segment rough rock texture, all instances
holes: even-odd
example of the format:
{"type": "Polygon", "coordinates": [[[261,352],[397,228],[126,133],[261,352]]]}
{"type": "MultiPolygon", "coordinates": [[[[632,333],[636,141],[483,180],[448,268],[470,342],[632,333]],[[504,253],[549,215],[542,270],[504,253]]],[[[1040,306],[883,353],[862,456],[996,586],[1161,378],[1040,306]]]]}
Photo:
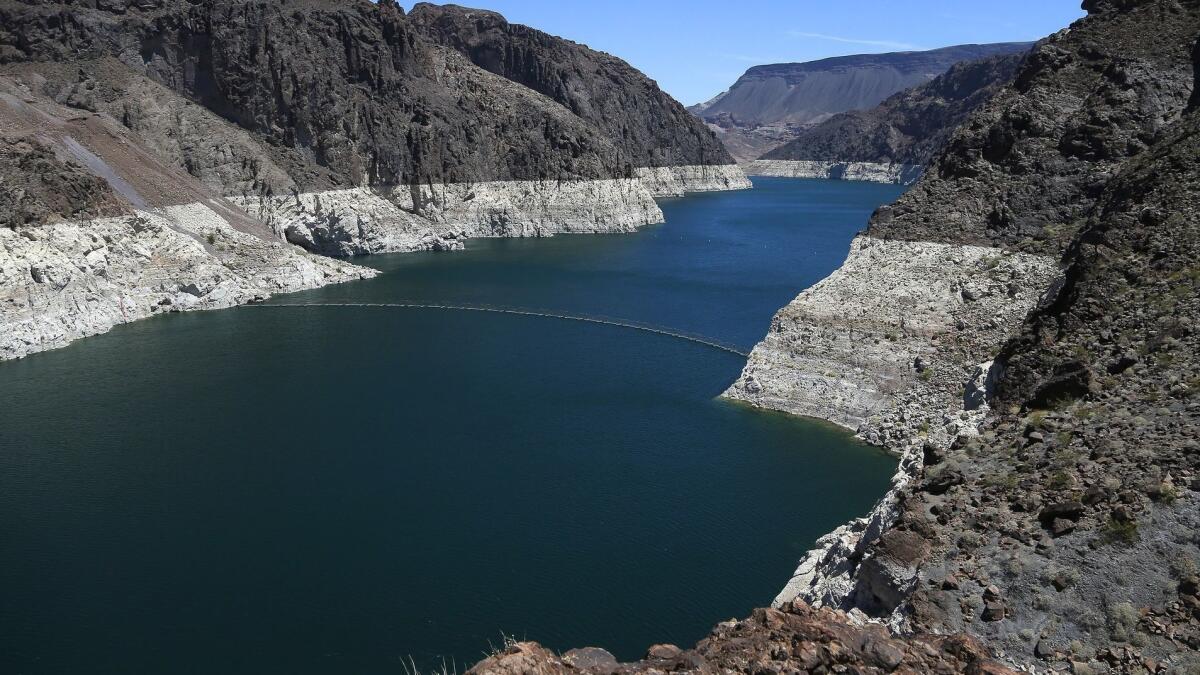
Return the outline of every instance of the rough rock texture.
{"type": "Polygon", "coordinates": [[[230,198],[281,233],[288,241],[313,251],[340,257],[385,251],[450,250],[463,248],[465,238],[476,237],[550,236],[559,233],[627,233],[649,223],[662,222],[663,214],[640,179],[577,181],[515,181],[449,185],[425,185],[382,191],[363,188],[267,198],[230,198]]]}
{"type": "Polygon", "coordinates": [[[1200,538],[1200,413],[1196,326],[1200,325],[1197,200],[1200,190],[1200,118],[1194,86],[1200,65],[1200,3],[1169,0],[1088,2],[1089,17],[1038,46],[1011,86],[973,114],[913,191],[873,220],[866,237],[902,245],[988,252],[945,263],[918,297],[935,307],[998,301],[987,313],[955,321],[955,329],[898,342],[894,352],[871,349],[874,337],[849,319],[860,317],[926,324],[929,312],[888,309],[914,292],[902,281],[869,286],[920,263],[920,255],[893,256],[874,269],[853,252],[845,268],[785,309],[735,392],[762,397],[768,405],[857,422],[853,411],[911,355],[918,394],[865,419],[858,432],[904,454],[893,489],[872,513],[823,539],[776,602],[796,597],[877,617],[903,633],[969,633],[1015,664],[1081,672],[1196,672],[1200,667],[1200,538]],[[986,279],[991,259],[1011,261],[1019,250],[1034,253],[1028,260],[1063,261],[1063,279],[1047,285],[1047,276],[1014,274],[1007,287],[1015,302],[979,294],[980,288],[940,286],[939,279],[986,279]],[[823,373],[840,370],[852,385],[829,387],[823,373]],[[842,306],[827,286],[863,291],[841,296],[842,306]],[[1036,295],[1044,296],[1026,317],[1023,308],[1036,295]],[[981,413],[945,414],[976,405],[981,413]],[[858,365],[842,355],[866,355],[858,365]]]}
{"type": "Polygon", "coordinates": [[[1006,253],[997,249],[857,237],[844,266],[808,290],[776,315],[767,338],[755,348],[742,375],[725,395],[763,407],[824,419],[863,433],[870,441],[900,448],[911,436],[937,434],[954,438],[965,427],[959,414],[982,408],[981,402],[968,401],[960,394],[977,364],[991,360],[1058,272],[1057,260],[1039,256],[1006,253]]]}
{"type": "MultiPolygon", "coordinates": [[[[209,0],[193,3],[102,3],[98,9],[71,3],[27,3],[8,0],[0,7],[0,61],[40,63],[95,60],[110,57],[250,133],[295,183],[259,180],[264,196],[293,189],[305,192],[337,188],[510,180],[627,179],[638,166],[732,164],[711,133],[637,71],[617,59],[521,26],[511,26],[496,14],[456,8],[423,7],[411,18],[393,3],[239,0],[209,0]],[[511,55],[512,63],[496,63],[485,57],[499,49],[511,55]],[[471,56],[493,69],[477,67],[471,56]]],[[[85,91],[115,89],[110,76],[93,85],[79,83],[85,91]]]]}
{"type": "Polygon", "coordinates": [[[1026,56],[1024,52],[957,64],[930,82],[896,94],[871,110],[842,113],[800,132],[792,141],[763,155],[755,168],[772,171],[771,175],[786,175],[787,163],[799,162],[799,168],[792,171],[812,171],[811,165],[822,163],[840,168],[826,171],[828,177],[852,180],[911,183],[919,177],[921,168],[928,164],[970,113],[992,98],[1000,88],[1010,83],[1026,56]],[[862,165],[882,167],[882,171],[859,171],[854,168],[862,165]]]}
{"type": "Polygon", "coordinates": [[[604,132],[636,167],[672,167],[731,164],[730,157],[710,131],[675,100],[660,90],[656,83],[620,59],[522,25],[509,23],[498,13],[450,5],[416,4],[408,16],[412,25],[424,35],[467,56],[475,65],[544,95],[604,132]]]}
{"type": "Polygon", "coordinates": [[[1039,44],[1016,74],[1014,82],[968,118],[918,184],[889,209],[882,210],[872,221],[871,233],[877,237],[1015,247],[1057,256],[1084,222],[1104,186],[1126,160],[1144,151],[1177,121],[1193,90],[1192,50],[1200,18],[1195,1],[1098,3],[1113,10],[1096,12],[1039,44]]]}
{"type": "Polygon", "coordinates": [[[118,215],[126,212],[126,207],[113,195],[105,181],[91,174],[82,166],[60,160],[48,146],[36,138],[12,138],[0,137],[0,175],[5,177],[0,184],[0,226],[12,227],[61,218],[86,218],[118,215]]]}
{"type": "Polygon", "coordinates": [[[652,195],[659,197],[681,196],[687,192],[700,192],[749,189],[752,185],[742,170],[735,165],[682,165],[667,167],[650,167],[640,168],[635,171],[635,176],[643,182],[652,195]]]}
{"type": "Polygon", "coordinates": [[[899,639],[880,626],[854,622],[843,613],[826,609],[813,609],[800,601],[777,609],[761,609],[745,620],[723,622],[693,649],[684,650],[672,645],[654,645],[640,662],[622,664],[602,648],[576,649],[559,656],[534,643],[512,643],[467,671],[475,675],[507,675],[587,673],[598,675],[620,675],[640,673],[858,673],[862,675],[971,673],[979,675],[1004,675],[1014,672],[993,661],[978,643],[967,637],[930,635],[899,639]]]}
{"type": "Polygon", "coordinates": [[[860,181],[908,185],[915,182],[923,173],[923,165],[900,164],[887,162],[862,162],[760,159],[742,165],[744,172],[748,175],[779,177],[860,181]]]}
{"type": "Polygon", "coordinates": [[[121,217],[0,229],[0,359],[19,358],[38,351],[64,346],[74,340],[110,330],[113,326],[165,312],[224,308],[281,293],[374,276],[371,270],[308,254],[287,244],[237,231],[209,205],[193,204],[121,217]]]}

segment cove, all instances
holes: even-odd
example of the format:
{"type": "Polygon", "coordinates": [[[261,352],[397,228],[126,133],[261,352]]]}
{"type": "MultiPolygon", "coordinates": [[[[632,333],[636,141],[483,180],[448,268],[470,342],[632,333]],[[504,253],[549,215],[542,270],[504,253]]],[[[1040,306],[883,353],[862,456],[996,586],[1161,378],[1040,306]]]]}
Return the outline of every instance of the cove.
{"type": "MultiPolygon", "coordinates": [[[[699,343],[617,326],[521,315],[412,308],[316,306],[240,309],[159,317],[0,367],[0,671],[10,673],[256,672],[397,674],[408,663],[464,667],[509,635],[559,649],[598,644],[629,660],[657,641],[692,645],[715,623],[769,603],[813,540],[870,508],[886,489],[895,461],[831,426],[738,406],[715,398],[739,375],[745,358],[699,343]]],[[[463,253],[381,256],[360,261],[386,272],[376,279],[277,298],[272,304],[401,304],[503,306],[664,326],[749,350],[768,330],[772,315],[803,289],[835,270],[874,208],[899,196],[900,188],[873,184],[758,178],[752,191],[696,195],[662,202],[668,222],[630,235],[577,235],[538,240],[476,240],[463,253]]]]}

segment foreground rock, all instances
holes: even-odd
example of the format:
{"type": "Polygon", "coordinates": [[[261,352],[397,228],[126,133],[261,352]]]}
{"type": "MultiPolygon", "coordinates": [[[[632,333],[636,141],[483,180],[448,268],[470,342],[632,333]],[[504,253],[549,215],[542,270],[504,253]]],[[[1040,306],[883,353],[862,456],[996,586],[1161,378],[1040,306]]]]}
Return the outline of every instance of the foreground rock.
{"type": "Polygon", "coordinates": [[[693,649],[684,650],[670,644],[651,647],[643,661],[622,664],[602,649],[581,649],[557,655],[534,643],[513,643],[468,671],[477,675],[524,675],[530,673],[591,673],[597,675],[676,672],[681,673],[789,673],[853,672],[863,674],[906,673],[1002,675],[1013,672],[993,661],[976,642],[966,637],[931,636],[897,639],[881,626],[855,623],[839,611],[814,609],[799,601],[782,608],[757,610],[748,620],[723,622],[693,649]]]}

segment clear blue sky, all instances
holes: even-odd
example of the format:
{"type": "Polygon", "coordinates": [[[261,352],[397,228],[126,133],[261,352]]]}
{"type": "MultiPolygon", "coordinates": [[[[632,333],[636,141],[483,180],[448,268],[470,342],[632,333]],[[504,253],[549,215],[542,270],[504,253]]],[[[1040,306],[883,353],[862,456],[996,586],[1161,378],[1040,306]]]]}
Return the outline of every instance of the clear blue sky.
{"type": "MultiPolygon", "coordinates": [[[[858,0],[851,2],[816,0],[458,0],[459,4],[502,12],[511,22],[522,23],[619,56],[654,78],[667,91],[688,105],[710,98],[730,86],[746,68],[761,63],[804,61],[839,55],[941,47],[953,44],[1037,40],[1065,27],[1083,15],[1079,0],[1007,0],[1003,2],[978,2],[974,0],[858,0]]],[[[407,10],[413,2],[401,2],[407,10]]]]}

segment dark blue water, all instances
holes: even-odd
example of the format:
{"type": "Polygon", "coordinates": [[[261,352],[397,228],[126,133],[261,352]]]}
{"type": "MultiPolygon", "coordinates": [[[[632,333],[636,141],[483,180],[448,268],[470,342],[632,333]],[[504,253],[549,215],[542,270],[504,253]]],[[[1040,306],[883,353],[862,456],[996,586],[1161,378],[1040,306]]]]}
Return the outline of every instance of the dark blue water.
{"type": "MultiPolygon", "coordinates": [[[[767,603],[788,578],[797,558],[819,535],[868,509],[885,490],[894,462],[829,426],[741,407],[714,398],[739,375],[744,359],[703,345],[627,329],[529,317],[445,311],[319,307],[291,309],[248,308],[150,319],[0,368],[0,673],[399,673],[410,657],[419,665],[472,662],[505,635],[538,640],[554,648],[599,644],[632,659],[653,642],[693,643],[714,623],[767,603]]],[[[276,300],[500,304],[622,317],[704,334],[749,348],[764,334],[774,311],[839,265],[873,208],[898,196],[898,188],[854,183],[758,180],[754,191],[694,196],[664,203],[668,223],[629,235],[473,242],[466,253],[390,256],[363,260],[386,272],[380,278],[276,300]]]]}

